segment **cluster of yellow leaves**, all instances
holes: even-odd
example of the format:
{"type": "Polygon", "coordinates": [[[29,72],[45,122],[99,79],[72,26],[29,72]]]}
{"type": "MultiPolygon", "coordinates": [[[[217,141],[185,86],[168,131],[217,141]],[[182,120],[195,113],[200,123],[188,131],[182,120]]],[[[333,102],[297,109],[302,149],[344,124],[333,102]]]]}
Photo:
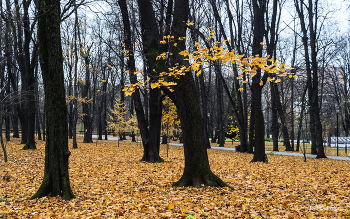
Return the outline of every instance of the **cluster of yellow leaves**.
{"type": "MultiPolygon", "coordinates": [[[[70,163],[70,178],[72,189],[77,198],[70,201],[64,201],[59,197],[46,197],[35,200],[28,200],[37,190],[41,184],[44,171],[44,142],[38,141],[37,150],[24,151],[18,140],[12,140],[8,145],[9,163],[0,163],[0,218],[184,218],[191,214],[196,218],[319,218],[323,217],[334,218],[345,218],[350,217],[350,167],[348,162],[325,159],[321,160],[309,159],[305,164],[300,157],[288,157],[276,155],[268,155],[269,164],[257,163],[249,163],[253,155],[217,150],[208,150],[212,171],[235,189],[224,188],[173,188],[170,184],[180,178],[184,168],[183,147],[170,146],[169,156],[164,163],[151,164],[139,161],[143,153],[143,149],[130,142],[121,143],[118,149],[114,141],[98,141],[98,145],[78,143],[78,149],[71,150],[70,163]],[[9,180],[2,178],[6,174],[10,175],[9,180]]],[[[160,149],[160,155],[165,158],[166,148],[163,144],[160,149]]]]}
{"type": "Polygon", "coordinates": [[[237,125],[235,124],[233,124],[233,122],[237,123],[232,115],[231,117],[230,115],[229,120],[232,121],[232,124],[228,125],[228,127],[226,127],[230,130],[226,133],[229,135],[236,133],[236,136],[231,140],[238,140],[240,136],[239,131],[239,129],[237,125]]]}
{"type": "Polygon", "coordinates": [[[131,132],[129,133],[133,132],[136,136],[139,135],[140,131],[138,127],[138,125],[137,116],[135,115],[130,115],[130,117],[128,121],[128,126],[126,127],[126,131],[131,132]]]}
{"type": "MultiPolygon", "coordinates": [[[[210,61],[220,61],[224,65],[239,64],[239,68],[241,73],[237,78],[237,80],[241,80],[244,74],[250,74],[251,77],[253,77],[257,74],[257,70],[260,69],[265,72],[271,74],[277,74],[277,76],[282,77],[286,76],[293,77],[298,77],[287,71],[288,67],[283,63],[277,62],[268,56],[266,57],[253,56],[246,58],[243,57],[246,55],[236,55],[234,50],[229,51],[229,50],[224,48],[221,43],[216,41],[213,47],[209,49],[206,47],[202,47],[200,43],[196,42],[195,43],[196,50],[192,53],[190,53],[186,50],[181,52],[180,55],[182,55],[191,62],[191,70],[198,71],[197,75],[201,73],[200,69],[210,61]],[[268,64],[271,62],[273,64],[268,64]]],[[[275,83],[280,82],[280,79],[276,79],[276,76],[267,77],[267,81],[275,81],[275,83]]],[[[260,86],[263,86],[263,81],[260,81],[260,86]]],[[[247,81],[242,81],[242,83],[247,83],[247,81]]],[[[239,88],[239,90],[243,90],[243,88],[239,88]]]]}
{"type": "Polygon", "coordinates": [[[111,131],[112,131],[116,134],[122,134],[129,125],[131,125],[131,123],[134,123],[134,120],[127,119],[126,117],[127,113],[126,106],[124,103],[122,103],[120,98],[116,98],[113,108],[110,108],[109,119],[107,122],[107,128],[111,131]]]}
{"type": "Polygon", "coordinates": [[[177,116],[177,109],[175,105],[168,96],[166,96],[163,101],[162,120],[162,126],[165,134],[169,134],[171,137],[173,131],[175,127],[180,125],[180,121],[177,116]]]}

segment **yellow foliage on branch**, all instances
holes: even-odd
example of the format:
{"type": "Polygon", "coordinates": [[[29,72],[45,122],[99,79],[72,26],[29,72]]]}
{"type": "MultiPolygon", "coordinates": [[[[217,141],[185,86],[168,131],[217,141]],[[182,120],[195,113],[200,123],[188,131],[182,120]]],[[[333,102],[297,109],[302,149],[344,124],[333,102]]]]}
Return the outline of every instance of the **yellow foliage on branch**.
{"type": "MultiPolygon", "coordinates": [[[[211,61],[220,61],[223,66],[231,66],[234,64],[238,65],[239,75],[236,80],[242,80],[243,74],[248,74],[252,79],[257,73],[260,70],[271,75],[272,76],[267,78],[267,81],[273,81],[277,83],[281,80],[275,76],[280,77],[288,76],[291,77],[297,77],[286,70],[290,68],[283,63],[276,61],[268,56],[260,57],[257,55],[248,57],[244,54],[240,55],[236,54],[234,50],[229,51],[228,49],[223,47],[223,42],[215,41],[210,49],[207,44],[203,47],[199,42],[195,42],[194,46],[195,48],[192,53],[187,50],[184,50],[179,53],[184,58],[182,59],[188,61],[189,65],[183,65],[177,64],[174,66],[168,68],[168,71],[164,72],[159,72],[153,71],[157,73],[159,77],[158,81],[150,83],[150,88],[159,88],[163,86],[169,88],[172,86],[176,85],[176,79],[183,75],[191,70],[195,72],[197,76],[202,73],[202,69],[209,65],[211,61]]],[[[127,95],[131,95],[135,90],[136,88],[143,87],[147,87],[148,81],[141,83],[127,85],[123,90],[127,95]]],[[[172,43],[173,47],[177,45],[173,36],[164,36],[160,44],[172,43]]],[[[157,56],[155,59],[159,61],[166,60],[174,54],[168,52],[164,52],[157,56]]],[[[213,38],[215,32],[211,28],[209,32],[209,36],[206,41],[213,38]]],[[[265,81],[260,81],[260,86],[264,85],[265,81]]],[[[187,37],[177,39],[186,41],[187,37]]],[[[188,23],[189,26],[194,24],[188,23]]],[[[227,71],[230,73],[233,71],[227,71]]],[[[242,82],[246,84],[246,81],[242,82]]],[[[241,91],[243,88],[239,88],[241,91]]]]}

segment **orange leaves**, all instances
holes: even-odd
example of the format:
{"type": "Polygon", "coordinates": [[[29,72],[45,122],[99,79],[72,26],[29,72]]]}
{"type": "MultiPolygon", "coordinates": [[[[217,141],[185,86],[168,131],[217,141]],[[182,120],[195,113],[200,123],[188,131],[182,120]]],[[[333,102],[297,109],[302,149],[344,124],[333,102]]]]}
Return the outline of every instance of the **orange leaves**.
{"type": "MultiPolygon", "coordinates": [[[[274,155],[269,155],[269,164],[251,163],[252,155],[212,149],[208,150],[208,154],[212,171],[235,189],[206,187],[200,188],[173,188],[171,183],[180,178],[184,167],[183,147],[170,146],[169,157],[162,163],[152,164],[139,161],[143,153],[143,149],[130,142],[123,142],[118,149],[114,141],[98,141],[98,145],[81,143],[82,139],[78,139],[78,149],[73,150],[69,160],[71,186],[77,198],[67,202],[58,197],[47,197],[36,200],[28,200],[40,186],[44,170],[44,142],[37,141],[38,150],[28,151],[22,151],[18,140],[12,140],[8,144],[8,152],[10,161],[5,164],[0,162],[0,177],[8,173],[11,177],[8,182],[0,178],[0,218],[7,218],[189,218],[288,218],[348,218],[350,210],[350,193],[349,189],[350,171],[349,163],[345,161],[310,159],[305,164],[302,158],[274,155]]],[[[165,159],[166,147],[162,145],[160,149],[160,155],[165,159]]]]}

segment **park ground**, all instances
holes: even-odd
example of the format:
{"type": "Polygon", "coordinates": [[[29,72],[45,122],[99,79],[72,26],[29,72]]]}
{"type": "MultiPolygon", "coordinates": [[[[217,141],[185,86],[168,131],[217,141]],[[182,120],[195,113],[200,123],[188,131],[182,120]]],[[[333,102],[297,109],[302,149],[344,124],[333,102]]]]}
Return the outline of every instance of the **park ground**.
{"type": "MultiPolygon", "coordinates": [[[[253,155],[220,150],[208,150],[209,157],[212,171],[233,188],[213,188],[209,187],[197,188],[180,188],[172,187],[172,182],[176,181],[181,177],[184,166],[183,148],[170,145],[167,158],[166,145],[162,145],[160,153],[165,162],[153,164],[138,161],[142,158],[143,149],[134,142],[121,142],[119,148],[115,141],[100,141],[89,144],[83,144],[79,138],[78,149],[71,149],[70,164],[70,179],[72,188],[76,198],[70,201],[64,201],[59,197],[46,197],[35,200],[29,200],[40,186],[44,170],[44,141],[37,141],[37,150],[21,150],[22,146],[17,139],[7,143],[9,162],[0,164],[0,218],[187,218],[330,218],[350,218],[350,166],[348,161],[308,158],[306,163],[302,157],[286,156],[267,154],[269,163],[249,163],[253,155]]],[[[4,157],[0,156],[1,162],[4,157]]]]}

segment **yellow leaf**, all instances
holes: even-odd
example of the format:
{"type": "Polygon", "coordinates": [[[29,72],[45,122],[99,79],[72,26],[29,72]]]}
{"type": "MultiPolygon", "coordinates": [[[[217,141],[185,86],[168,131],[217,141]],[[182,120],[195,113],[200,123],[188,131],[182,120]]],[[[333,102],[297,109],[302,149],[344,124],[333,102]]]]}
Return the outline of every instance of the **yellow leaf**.
{"type": "Polygon", "coordinates": [[[239,88],[238,91],[243,91],[243,88],[239,88]]]}
{"type": "Polygon", "coordinates": [[[196,74],[198,77],[201,73],[201,70],[199,70],[196,74]]]}
{"type": "Polygon", "coordinates": [[[263,86],[263,81],[260,81],[259,85],[262,86],[263,86]]]}
{"type": "Polygon", "coordinates": [[[174,210],[174,206],[175,207],[173,203],[170,203],[168,206],[168,208],[172,210],[173,208],[174,210]]]}

